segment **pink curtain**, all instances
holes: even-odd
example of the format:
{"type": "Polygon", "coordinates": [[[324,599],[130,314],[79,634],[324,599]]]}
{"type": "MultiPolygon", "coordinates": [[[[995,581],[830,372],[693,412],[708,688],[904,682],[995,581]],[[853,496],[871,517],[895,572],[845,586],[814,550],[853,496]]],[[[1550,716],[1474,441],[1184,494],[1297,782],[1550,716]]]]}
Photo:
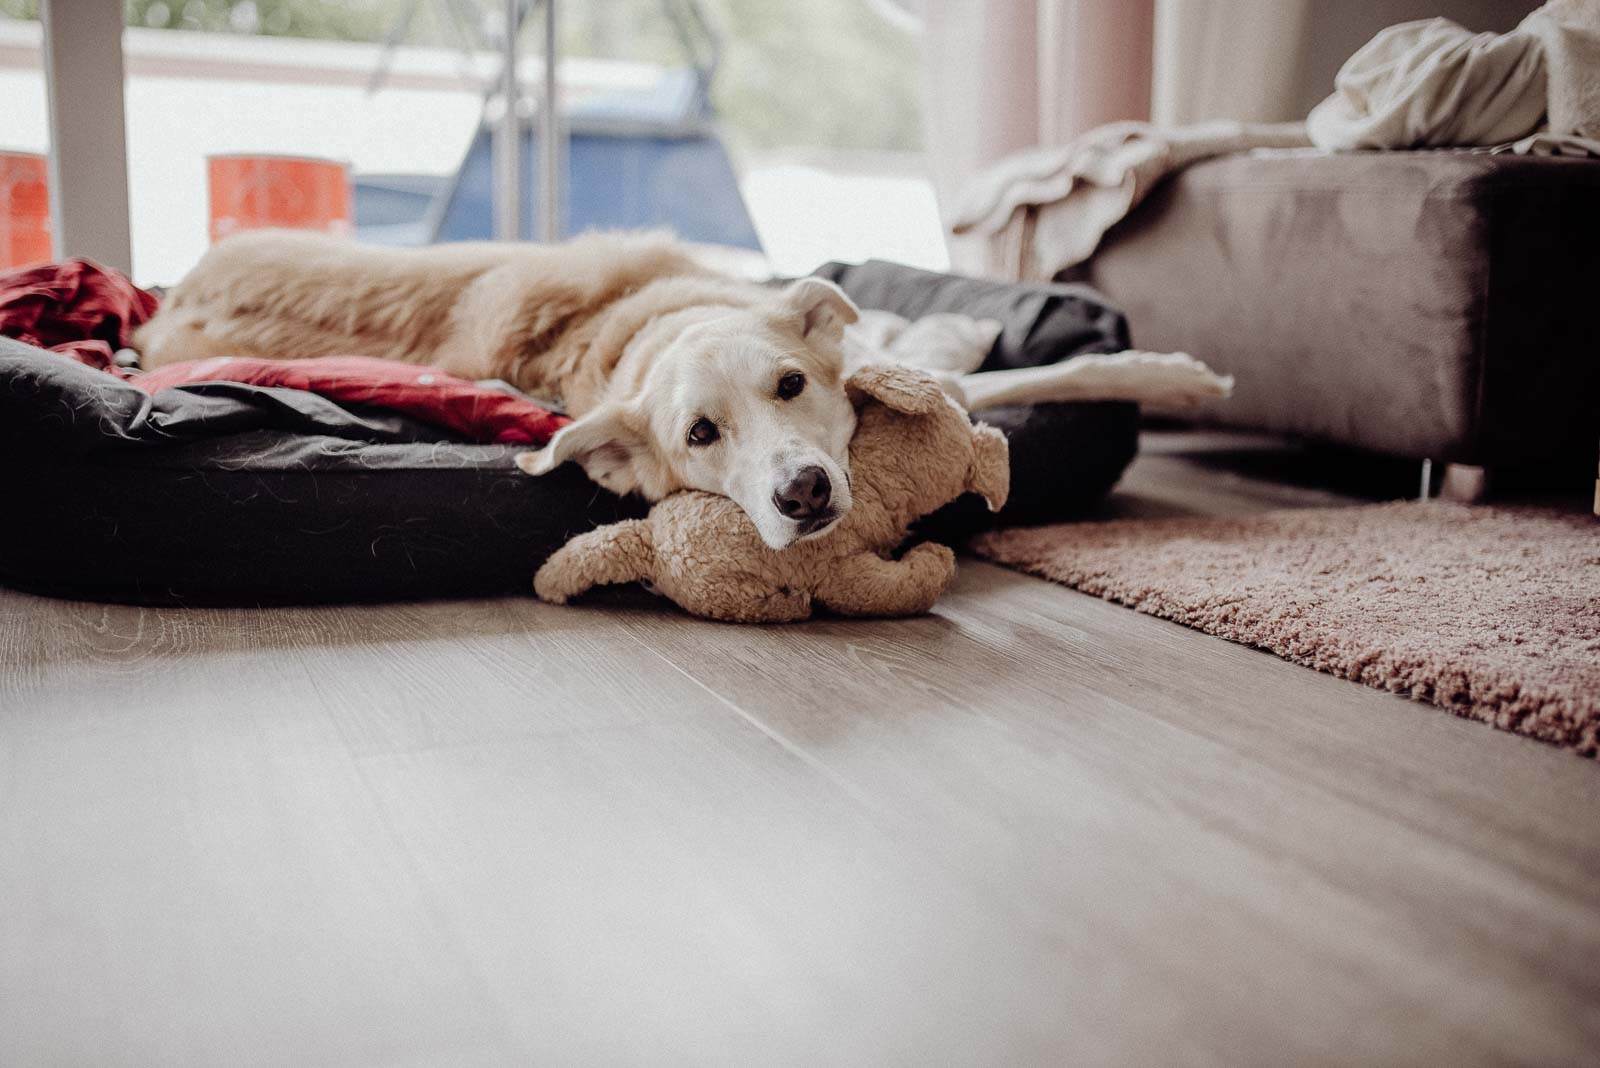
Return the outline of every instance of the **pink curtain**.
{"type": "Polygon", "coordinates": [[[1036,145],[1056,145],[1107,121],[1150,118],[1155,0],[923,0],[925,109],[929,165],[941,203],[948,205],[967,178],[1007,154],[1036,145]]]}

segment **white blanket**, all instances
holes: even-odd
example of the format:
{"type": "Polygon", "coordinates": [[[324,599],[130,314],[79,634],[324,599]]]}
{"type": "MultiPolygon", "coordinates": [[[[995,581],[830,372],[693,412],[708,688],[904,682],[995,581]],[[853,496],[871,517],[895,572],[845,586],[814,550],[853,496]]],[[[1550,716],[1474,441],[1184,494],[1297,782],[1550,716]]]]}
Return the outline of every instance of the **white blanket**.
{"type": "Polygon", "coordinates": [[[1473,33],[1444,17],[1410,22],[1384,29],[1345,63],[1336,77],[1334,93],[1313,109],[1306,123],[1310,139],[1320,148],[1331,150],[1495,146],[1534,138],[1525,150],[1549,151],[1556,146],[1579,147],[1600,155],[1600,0],[1550,0],[1509,34],[1473,33]]]}
{"type": "Polygon", "coordinates": [[[1546,59],[1548,108],[1546,132],[1554,138],[1580,138],[1590,143],[1590,154],[1600,155],[1600,0],[1552,0],[1524,20],[1519,30],[1534,33],[1543,42],[1546,59]]]}

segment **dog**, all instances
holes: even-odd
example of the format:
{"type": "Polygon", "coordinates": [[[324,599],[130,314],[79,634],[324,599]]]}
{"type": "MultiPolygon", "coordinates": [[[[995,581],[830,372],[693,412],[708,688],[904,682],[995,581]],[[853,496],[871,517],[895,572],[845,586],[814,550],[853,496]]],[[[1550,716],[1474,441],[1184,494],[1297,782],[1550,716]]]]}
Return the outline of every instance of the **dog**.
{"type": "Polygon", "coordinates": [[[777,289],[722,276],[697,263],[684,246],[658,235],[590,234],[559,245],[469,243],[414,250],[382,249],[306,232],[254,231],[227,239],[210,249],[132,340],[144,367],[227,354],[283,359],[357,353],[425,364],[471,379],[497,378],[564,408],[574,419],[543,449],[520,460],[523,469],[537,476],[571,460],[611,491],[657,500],[680,488],[700,489],[730,497],[751,517],[766,544],[776,549],[823,532],[851,508],[847,450],[856,418],[844,386],[843,328],[858,317],[856,307],[834,284],[804,278],[777,289]]]}
{"type": "Polygon", "coordinates": [[[857,366],[877,360],[924,364],[956,400],[970,407],[1041,400],[1150,399],[1158,393],[1217,395],[1221,380],[1180,354],[1154,380],[1135,354],[1078,358],[1055,366],[973,374],[1000,326],[967,320],[945,352],[924,324],[885,324],[847,334],[862,313],[835,284],[807,277],[776,288],[726,277],[697,262],[689,247],[660,234],[588,234],[560,244],[464,243],[417,249],[381,248],[308,232],[262,230],[232,236],[211,248],[132,338],[144,367],[229,354],[279,359],[351,354],[410,361],[472,379],[500,379],[562,408],[574,418],[541,451],[519,455],[518,466],[536,476],[572,461],[606,489],[656,501],[679,489],[700,489],[733,499],[773,550],[826,533],[852,506],[848,453],[856,417],[844,381],[857,366]]]}

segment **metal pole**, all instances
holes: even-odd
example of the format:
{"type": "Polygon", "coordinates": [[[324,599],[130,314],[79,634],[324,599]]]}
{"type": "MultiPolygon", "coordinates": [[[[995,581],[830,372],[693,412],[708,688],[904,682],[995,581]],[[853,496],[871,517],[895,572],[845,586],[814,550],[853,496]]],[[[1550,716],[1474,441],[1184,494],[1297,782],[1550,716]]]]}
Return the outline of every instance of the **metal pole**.
{"type": "Polygon", "coordinates": [[[501,94],[503,113],[495,130],[493,147],[495,168],[494,210],[495,234],[499,240],[513,241],[521,239],[521,194],[522,190],[520,160],[521,126],[518,107],[520,91],[517,73],[517,38],[520,25],[520,0],[505,0],[505,16],[501,94]]]}
{"type": "Polygon", "coordinates": [[[129,214],[122,40],[124,13],[122,0],[46,0],[42,8],[44,68],[49,116],[49,196],[55,257],[85,256],[127,273],[132,269],[129,214]]]}
{"type": "Polygon", "coordinates": [[[555,242],[561,238],[561,228],[563,133],[558,112],[557,89],[558,48],[557,43],[557,0],[545,0],[545,25],[543,88],[539,120],[540,169],[539,236],[543,242],[555,242]]]}

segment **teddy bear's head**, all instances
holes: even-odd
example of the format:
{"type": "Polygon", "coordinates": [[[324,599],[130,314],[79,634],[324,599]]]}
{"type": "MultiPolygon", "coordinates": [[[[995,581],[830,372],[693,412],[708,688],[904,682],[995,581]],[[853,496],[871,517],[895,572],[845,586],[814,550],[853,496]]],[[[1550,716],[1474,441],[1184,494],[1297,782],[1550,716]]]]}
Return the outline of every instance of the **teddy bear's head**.
{"type": "Polygon", "coordinates": [[[980,493],[992,511],[1003,507],[1010,488],[1009,456],[1005,437],[995,428],[972,423],[964,409],[948,396],[933,377],[907,367],[874,365],[857,369],[846,382],[858,411],[858,426],[850,448],[852,480],[872,489],[898,525],[906,525],[969,492],[980,493]]]}

